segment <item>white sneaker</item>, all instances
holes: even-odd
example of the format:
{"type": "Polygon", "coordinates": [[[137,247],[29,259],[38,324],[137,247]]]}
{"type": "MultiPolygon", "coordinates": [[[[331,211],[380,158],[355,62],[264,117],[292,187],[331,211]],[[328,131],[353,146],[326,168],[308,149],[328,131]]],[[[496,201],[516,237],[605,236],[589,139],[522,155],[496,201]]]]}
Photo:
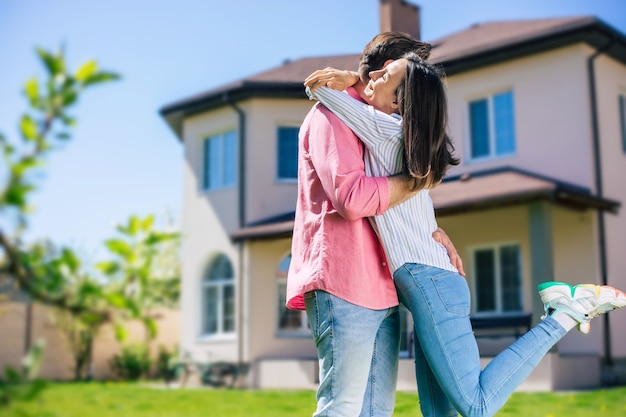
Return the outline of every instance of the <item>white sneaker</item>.
{"type": "Polygon", "coordinates": [[[583,333],[589,333],[590,329],[590,320],[609,311],[626,306],[626,293],[609,286],[602,286],[591,284],[581,284],[574,286],[566,283],[558,282],[546,282],[538,286],[540,296],[543,303],[546,316],[552,315],[556,313],[564,313],[568,315],[578,322],[578,329],[583,333]]]}

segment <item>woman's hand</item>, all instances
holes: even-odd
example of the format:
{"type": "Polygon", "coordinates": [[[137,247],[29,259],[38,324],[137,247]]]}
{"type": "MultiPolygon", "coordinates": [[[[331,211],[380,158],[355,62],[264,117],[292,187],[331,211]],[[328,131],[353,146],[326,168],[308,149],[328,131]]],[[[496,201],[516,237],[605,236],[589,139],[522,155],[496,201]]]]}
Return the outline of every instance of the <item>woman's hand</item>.
{"type": "Polygon", "coordinates": [[[341,91],[355,84],[360,80],[357,72],[345,70],[340,70],[329,67],[321,70],[317,70],[307,77],[304,83],[304,87],[309,87],[313,91],[320,86],[326,86],[332,89],[339,90],[341,91]]]}

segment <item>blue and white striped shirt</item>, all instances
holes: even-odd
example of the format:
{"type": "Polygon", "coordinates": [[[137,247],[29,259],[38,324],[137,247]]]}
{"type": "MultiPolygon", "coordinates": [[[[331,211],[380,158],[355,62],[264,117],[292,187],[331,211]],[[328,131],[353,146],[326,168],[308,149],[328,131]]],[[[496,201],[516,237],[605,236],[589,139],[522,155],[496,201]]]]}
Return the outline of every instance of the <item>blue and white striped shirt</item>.
{"type": "MultiPolygon", "coordinates": [[[[428,190],[423,190],[404,202],[388,209],[375,219],[381,241],[386,252],[392,273],[406,263],[415,263],[428,265],[457,272],[456,268],[452,265],[446,249],[432,238],[432,234],[437,228],[433,205],[428,190]]],[[[306,91],[310,98],[319,101],[342,120],[366,144],[365,161],[366,174],[370,176],[390,176],[401,172],[403,167],[403,151],[402,118],[396,114],[386,114],[342,92],[325,87],[320,87],[312,93],[308,87],[306,91]]]]}

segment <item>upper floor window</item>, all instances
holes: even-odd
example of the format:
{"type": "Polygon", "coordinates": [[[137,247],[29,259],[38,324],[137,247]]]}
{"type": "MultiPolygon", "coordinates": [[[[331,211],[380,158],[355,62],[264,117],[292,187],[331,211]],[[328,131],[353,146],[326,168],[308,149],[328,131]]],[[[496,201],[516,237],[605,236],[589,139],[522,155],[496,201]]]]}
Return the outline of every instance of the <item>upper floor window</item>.
{"type": "Polygon", "coordinates": [[[297,180],[298,148],[298,137],[299,127],[288,127],[282,126],[277,128],[277,180],[297,180]]]}
{"type": "Polygon", "coordinates": [[[469,102],[470,142],[471,159],[488,158],[514,154],[516,150],[515,125],[514,118],[514,96],[511,90],[469,102]]]}
{"type": "Polygon", "coordinates": [[[626,154],[626,95],[620,93],[619,100],[619,119],[622,126],[622,149],[626,154]]]}
{"type": "Polygon", "coordinates": [[[279,333],[302,333],[309,334],[307,317],[305,311],[301,311],[291,310],[286,307],[286,294],[287,276],[291,259],[291,255],[287,255],[280,263],[277,270],[276,280],[277,284],[277,299],[278,303],[277,308],[278,316],[277,329],[279,333]]]}
{"type": "Polygon", "coordinates": [[[212,261],[202,282],[202,334],[207,335],[233,334],[235,330],[235,296],[234,275],[232,265],[228,258],[225,255],[221,254],[212,261]]]}
{"type": "Polygon", "coordinates": [[[237,168],[237,140],[235,131],[229,131],[211,136],[204,141],[203,157],[203,189],[208,190],[214,190],[236,186],[237,168]]]}
{"type": "Polygon", "coordinates": [[[475,307],[476,313],[499,313],[522,312],[521,255],[520,247],[516,244],[509,245],[499,245],[475,249],[473,253],[475,285],[475,307]]]}

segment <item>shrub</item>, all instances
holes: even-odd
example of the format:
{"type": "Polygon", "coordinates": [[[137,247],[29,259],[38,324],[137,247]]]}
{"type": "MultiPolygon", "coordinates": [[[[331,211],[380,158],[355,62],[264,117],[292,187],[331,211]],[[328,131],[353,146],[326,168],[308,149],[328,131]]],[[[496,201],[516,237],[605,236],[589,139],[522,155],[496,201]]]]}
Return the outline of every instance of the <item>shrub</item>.
{"type": "Polygon", "coordinates": [[[148,375],[150,369],[151,361],[148,354],[148,347],[144,344],[130,344],[122,347],[122,351],[119,355],[115,355],[110,361],[110,365],[113,372],[120,378],[124,380],[134,381],[148,375]]]}
{"type": "Polygon", "coordinates": [[[164,346],[160,344],[156,362],[156,368],[157,378],[167,378],[170,371],[171,371],[178,359],[178,350],[175,345],[171,350],[164,346]]]}

